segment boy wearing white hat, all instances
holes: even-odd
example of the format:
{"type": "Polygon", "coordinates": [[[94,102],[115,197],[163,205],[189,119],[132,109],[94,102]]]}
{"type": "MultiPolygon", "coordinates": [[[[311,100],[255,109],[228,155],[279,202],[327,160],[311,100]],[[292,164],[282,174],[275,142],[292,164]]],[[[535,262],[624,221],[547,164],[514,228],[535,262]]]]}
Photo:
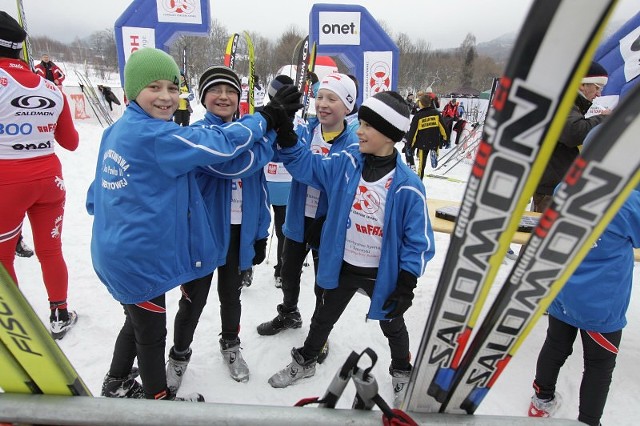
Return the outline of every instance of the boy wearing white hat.
{"type": "MultiPolygon", "coordinates": [[[[278,315],[272,320],[259,325],[257,329],[260,335],[274,335],[286,329],[300,328],[303,323],[297,306],[300,292],[300,277],[306,256],[311,248],[314,261],[314,267],[317,274],[318,251],[320,236],[327,209],[326,195],[321,191],[298,181],[294,178],[292,184],[283,232],[286,238],[284,246],[281,272],[283,296],[283,303],[277,306],[278,315]]],[[[339,73],[331,73],[321,80],[315,101],[316,117],[310,119],[307,126],[298,126],[295,131],[297,136],[307,149],[323,158],[348,148],[357,149],[358,138],[353,128],[349,128],[345,119],[354,107],[356,99],[356,85],[347,75],[339,73]]],[[[320,304],[322,289],[316,285],[314,290],[316,295],[316,307],[320,304]]],[[[325,344],[324,353],[320,360],[322,363],[328,349],[325,344]]]]}

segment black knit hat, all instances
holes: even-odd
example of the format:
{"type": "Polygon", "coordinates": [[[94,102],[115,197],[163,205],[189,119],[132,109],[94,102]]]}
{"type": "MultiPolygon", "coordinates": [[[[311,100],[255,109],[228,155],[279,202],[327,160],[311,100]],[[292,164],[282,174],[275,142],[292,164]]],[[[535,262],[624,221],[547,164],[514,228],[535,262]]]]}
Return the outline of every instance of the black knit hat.
{"type": "Polygon", "coordinates": [[[403,137],[408,129],[410,122],[409,118],[410,114],[408,107],[401,95],[394,91],[386,91],[377,93],[364,101],[360,107],[358,113],[358,118],[366,122],[381,133],[395,142],[400,141],[403,137]]]}
{"type": "Polygon", "coordinates": [[[294,83],[293,79],[286,75],[282,74],[275,77],[270,83],[267,89],[267,93],[270,99],[274,96],[279,89],[285,86],[289,85],[293,85],[294,83]]]}
{"type": "Polygon", "coordinates": [[[204,106],[204,100],[207,90],[218,84],[226,84],[232,87],[240,94],[241,92],[241,86],[239,77],[234,71],[234,70],[226,66],[219,65],[210,67],[202,74],[199,81],[198,90],[200,101],[204,106]]]}
{"type": "Polygon", "coordinates": [[[23,43],[26,38],[27,34],[15,19],[9,15],[4,11],[0,11],[0,56],[15,58],[19,58],[19,53],[22,48],[23,43]]]}
{"type": "Polygon", "coordinates": [[[594,84],[598,84],[602,86],[606,85],[608,81],[608,73],[606,69],[602,65],[597,62],[593,61],[590,66],[589,70],[582,80],[583,84],[593,83],[594,84]]]}

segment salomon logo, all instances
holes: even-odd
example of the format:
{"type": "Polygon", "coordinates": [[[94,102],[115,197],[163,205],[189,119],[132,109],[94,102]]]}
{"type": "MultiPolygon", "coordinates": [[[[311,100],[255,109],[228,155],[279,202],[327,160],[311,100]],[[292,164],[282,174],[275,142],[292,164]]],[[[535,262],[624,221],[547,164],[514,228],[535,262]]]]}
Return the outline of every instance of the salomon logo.
{"type": "Polygon", "coordinates": [[[53,108],[56,104],[53,100],[40,96],[32,95],[34,96],[22,96],[15,98],[11,101],[11,105],[15,107],[26,109],[46,109],[53,108]]]}

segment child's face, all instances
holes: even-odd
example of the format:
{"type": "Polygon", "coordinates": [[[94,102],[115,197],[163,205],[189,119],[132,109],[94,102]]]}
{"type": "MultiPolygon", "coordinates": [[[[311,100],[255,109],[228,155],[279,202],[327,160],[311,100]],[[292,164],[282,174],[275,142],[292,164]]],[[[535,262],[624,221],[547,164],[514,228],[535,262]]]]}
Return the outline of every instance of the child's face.
{"type": "Polygon", "coordinates": [[[343,120],[350,111],[336,93],[327,89],[320,89],[316,97],[315,102],[316,115],[324,130],[338,130],[338,128],[342,126],[343,120]]]}
{"type": "Polygon", "coordinates": [[[154,118],[167,121],[171,120],[178,106],[179,96],[179,86],[168,80],[158,80],[150,83],[137,95],[136,101],[144,111],[154,118]]]}
{"type": "Polygon", "coordinates": [[[231,122],[239,104],[239,94],[232,86],[222,83],[221,84],[217,84],[207,90],[204,100],[204,104],[208,112],[212,113],[220,118],[225,122],[231,122]]]}
{"type": "Polygon", "coordinates": [[[373,127],[364,120],[360,120],[360,125],[356,132],[359,139],[359,151],[364,154],[370,154],[378,156],[388,156],[393,152],[394,146],[394,142],[373,127]]]}

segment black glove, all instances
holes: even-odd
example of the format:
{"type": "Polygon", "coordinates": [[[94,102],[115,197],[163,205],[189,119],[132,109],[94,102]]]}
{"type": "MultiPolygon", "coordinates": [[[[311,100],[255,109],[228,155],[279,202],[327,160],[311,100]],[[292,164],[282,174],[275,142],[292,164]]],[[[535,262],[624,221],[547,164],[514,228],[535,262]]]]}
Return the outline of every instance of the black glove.
{"type": "Polygon", "coordinates": [[[277,129],[286,122],[292,120],[288,117],[304,106],[300,102],[302,95],[294,85],[287,85],[280,88],[266,106],[260,112],[264,117],[267,122],[267,130],[273,129],[277,129]]]}
{"type": "Polygon", "coordinates": [[[255,253],[252,262],[253,265],[257,265],[261,263],[265,260],[266,256],[267,238],[263,238],[254,242],[254,251],[255,253]]]}
{"type": "Polygon", "coordinates": [[[298,137],[296,133],[293,128],[293,122],[289,121],[281,125],[277,132],[277,136],[276,141],[278,145],[282,148],[286,148],[293,147],[297,143],[298,137]]]}
{"type": "Polygon", "coordinates": [[[305,231],[304,238],[309,248],[317,250],[320,245],[321,236],[323,225],[326,219],[326,215],[315,219],[309,226],[305,231]]]}
{"type": "Polygon", "coordinates": [[[384,317],[390,319],[398,317],[402,315],[412,305],[412,301],[414,296],[413,291],[415,289],[417,282],[417,277],[406,271],[400,270],[395,290],[388,297],[382,308],[385,310],[390,309],[395,303],[395,307],[384,317]]]}

